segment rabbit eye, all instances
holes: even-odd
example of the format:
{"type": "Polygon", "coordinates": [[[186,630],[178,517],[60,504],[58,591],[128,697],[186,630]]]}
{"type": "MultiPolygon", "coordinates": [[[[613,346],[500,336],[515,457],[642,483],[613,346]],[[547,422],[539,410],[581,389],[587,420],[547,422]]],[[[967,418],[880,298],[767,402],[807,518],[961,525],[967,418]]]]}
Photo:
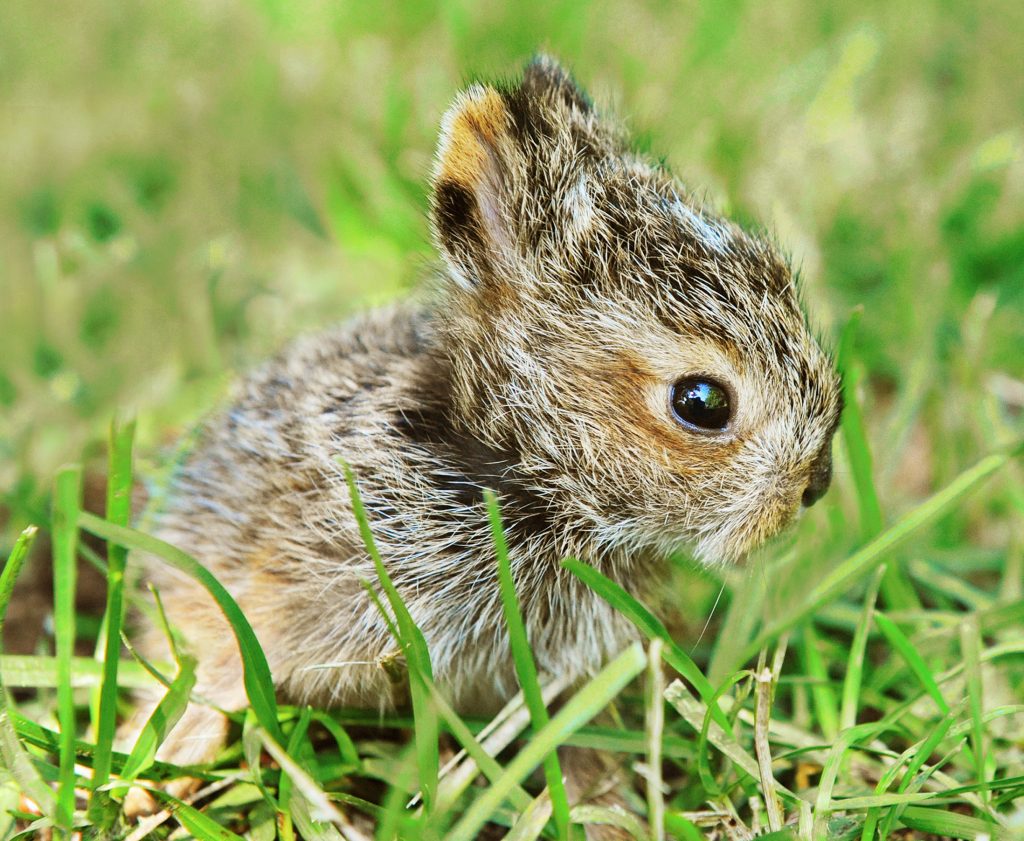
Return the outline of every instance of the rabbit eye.
{"type": "Polygon", "coordinates": [[[670,400],[675,417],[685,425],[703,430],[716,431],[723,430],[729,422],[732,412],[728,390],[712,380],[702,377],[688,377],[680,380],[671,387],[670,400]]]}

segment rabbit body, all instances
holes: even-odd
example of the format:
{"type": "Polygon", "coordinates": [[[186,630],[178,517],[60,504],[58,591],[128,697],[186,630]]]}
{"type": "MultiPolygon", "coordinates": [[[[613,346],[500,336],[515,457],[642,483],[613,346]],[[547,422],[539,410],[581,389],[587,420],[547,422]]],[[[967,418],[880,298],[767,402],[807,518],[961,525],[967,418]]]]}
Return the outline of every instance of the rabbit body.
{"type": "MultiPolygon", "coordinates": [[[[460,709],[491,713],[518,689],[507,650],[492,535],[483,506],[483,488],[494,488],[502,500],[513,557],[544,558],[544,566],[516,576],[539,667],[551,674],[596,669],[630,637],[628,623],[558,564],[583,548],[564,536],[548,547],[547,510],[524,489],[514,453],[481,442],[446,418],[448,403],[432,319],[424,310],[408,305],[371,313],[337,330],[309,337],[244,382],[229,409],[206,425],[194,453],[181,468],[156,534],[200,559],[232,593],[256,631],[282,693],[292,701],[323,706],[390,706],[402,699],[403,687],[390,679],[386,661],[396,655],[396,645],[363,583],[378,581],[352,513],[342,457],[355,474],[379,550],[408,609],[428,640],[433,669],[460,709]]],[[[200,683],[217,698],[233,693],[231,706],[244,703],[234,639],[218,607],[192,578],[156,561],[148,571],[166,609],[199,655],[200,683]]],[[[639,570],[641,561],[623,557],[622,563],[639,570]]]]}
{"type": "MultiPolygon", "coordinates": [[[[433,179],[431,227],[444,264],[432,294],[301,340],[243,382],[224,410],[207,422],[157,518],[156,534],[201,560],[236,598],[260,639],[282,698],[301,703],[385,707],[404,702],[402,683],[391,678],[396,646],[363,584],[377,579],[355,521],[341,460],[351,465],[386,567],[428,644],[436,679],[460,711],[490,712],[517,690],[498,591],[496,562],[483,493],[492,488],[501,504],[517,592],[539,670],[573,679],[592,673],[636,635],[631,625],[559,564],[566,557],[578,557],[641,596],[659,581],[660,558],[686,544],[706,563],[732,562],[784,527],[828,486],[829,450],[841,403],[837,373],[806,324],[790,269],[771,243],[702,208],[664,169],[631,150],[618,127],[599,115],[562,68],[544,58],[533,61],[515,86],[472,86],[458,98],[444,119],[433,179]],[[728,401],[727,422],[709,429],[698,412],[696,425],[684,415],[710,393],[728,401]]],[[[199,659],[198,693],[228,709],[244,705],[239,656],[225,619],[199,585],[156,560],[145,565],[171,618],[199,659]]],[[[194,704],[163,750],[168,758],[196,762],[214,752],[225,730],[221,716],[194,704]]],[[[143,647],[164,653],[159,634],[151,631],[143,647]]]]}

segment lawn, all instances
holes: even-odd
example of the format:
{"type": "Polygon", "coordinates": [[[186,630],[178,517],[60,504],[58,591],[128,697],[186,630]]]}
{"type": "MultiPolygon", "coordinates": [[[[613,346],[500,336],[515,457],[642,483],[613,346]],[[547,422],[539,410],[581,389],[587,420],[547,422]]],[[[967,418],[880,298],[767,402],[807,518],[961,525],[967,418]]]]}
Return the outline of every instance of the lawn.
{"type": "MultiPolygon", "coordinates": [[[[0,8],[0,558],[8,558],[1,585],[0,838],[84,829],[98,837],[143,837],[120,817],[121,780],[171,780],[181,770],[151,761],[160,726],[124,753],[111,751],[112,725],[131,713],[132,690],[155,681],[119,641],[122,547],[148,547],[144,520],[127,532],[129,499],[160,494],[183,436],[222,399],[231,380],[297,335],[406,294],[431,272],[426,189],[439,121],[454,93],[472,79],[510,77],[539,49],[560,57],[601,106],[623,116],[641,148],[666,162],[686,184],[745,225],[767,227],[799,268],[808,311],[843,370],[847,408],[836,440],[834,485],[793,531],[736,569],[702,569],[680,556],[661,603],[643,606],[581,568],[577,572],[639,625],[648,644],[629,650],[545,721],[528,678],[526,707],[492,737],[486,721],[459,719],[434,691],[415,632],[392,605],[420,703],[396,715],[299,709],[275,703],[255,639],[246,650],[252,711],[238,717],[231,744],[215,765],[196,770],[207,788],[190,806],[160,795],[169,809],[153,838],[185,828],[196,838],[475,838],[480,831],[521,839],[565,835],[558,791],[545,795],[544,760],[559,743],[601,747],[622,766],[624,796],[642,820],[618,817],[628,831],[659,838],[1024,838],[1024,57],[1024,6],[1015,0],[940,3],[554,2],[289,3],[277,0],[63,4],[7,0],[0,8]],[[459,773],[437,771],[461,747],[469,753],[459,773]]],[[[189,696],[188,656],[167,667],[167,710],[189,696]]],[[[614,816],[577,808],[576,824],[614,816]]],[[[227,603],[242,639],[248,627],[227,603]]],[[[157,546],[170,563],[190,561],[157,546]]]]}

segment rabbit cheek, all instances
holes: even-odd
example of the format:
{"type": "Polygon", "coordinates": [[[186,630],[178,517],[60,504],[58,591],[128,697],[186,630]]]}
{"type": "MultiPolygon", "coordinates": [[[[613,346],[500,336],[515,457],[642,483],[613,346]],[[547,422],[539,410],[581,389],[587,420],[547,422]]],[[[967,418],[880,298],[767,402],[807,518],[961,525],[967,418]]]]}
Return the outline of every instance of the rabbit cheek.
{"type": "Polygon", "coordinates": [[[775,499],[767,504],[762,500],[750,499],[743,510],[730,510],[727,517],[721,521],[722,526],[719,530],[712,529],[702,534],[697,542],[696,553],[702,562],[710,565],[741,562],[753,550],[788,527],[795,518],[795,510],[782,499],[775,499]]]}

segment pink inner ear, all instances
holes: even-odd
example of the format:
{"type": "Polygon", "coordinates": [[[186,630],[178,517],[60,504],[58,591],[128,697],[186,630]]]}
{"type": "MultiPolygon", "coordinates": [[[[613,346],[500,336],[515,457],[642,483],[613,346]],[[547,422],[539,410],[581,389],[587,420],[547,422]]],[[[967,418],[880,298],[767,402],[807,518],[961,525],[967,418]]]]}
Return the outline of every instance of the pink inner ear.
{"type": "Polygon", "coordinates": [[[481,222],[485,228],[487,238],[493,245],[496,251],[510,254],[512,247],[512,240],[509,234],[509,222],[507,214],[503,215],[501,203],[503,188],[502,175],[494,156],[489,154],[483,177],[479,181],[474,192],[478,205],[481,222]]]}
{"type": "Polygon", "coordinates": [[[434,178],[437,185],[447,182],[455,183],[475,199],[477,223],[481,226],[479,239],[487,245],[489,259],[510,255],[515,239],[510,229],[509,210],[516,155],[515,142],[509,134],[510,118],[501,95],[493,89],[476,86],[461,96],[444,117],[434,178]]]}

